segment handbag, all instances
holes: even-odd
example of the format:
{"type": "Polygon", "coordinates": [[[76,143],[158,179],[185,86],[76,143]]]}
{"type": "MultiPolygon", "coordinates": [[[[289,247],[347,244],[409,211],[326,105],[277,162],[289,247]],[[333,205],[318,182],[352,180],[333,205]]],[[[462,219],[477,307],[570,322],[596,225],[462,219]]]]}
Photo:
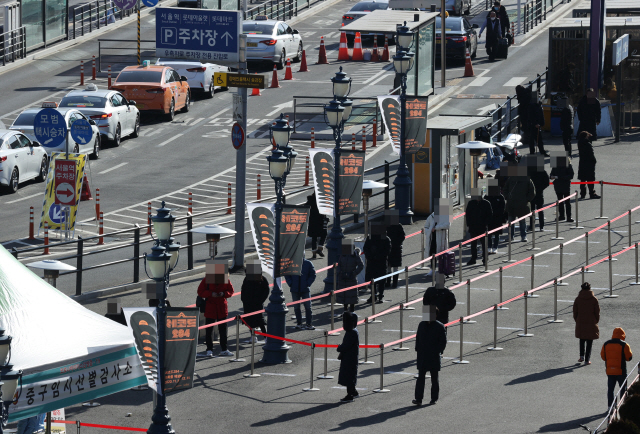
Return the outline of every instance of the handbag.
{"type": "Polygon", "coordinates": [[[195,304],[198,309],[199,307],[199,311],[203,313],[205,312],[206,303],[206,299],[199,296],[196,297],[196,302],[195,304]]]}

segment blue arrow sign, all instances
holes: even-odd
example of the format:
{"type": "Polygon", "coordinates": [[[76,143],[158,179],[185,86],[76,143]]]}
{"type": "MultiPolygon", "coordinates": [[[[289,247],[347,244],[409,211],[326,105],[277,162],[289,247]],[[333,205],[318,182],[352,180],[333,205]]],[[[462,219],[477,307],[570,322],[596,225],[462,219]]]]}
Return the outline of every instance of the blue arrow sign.
{"type": "Polygon", "coordinates": [[[36,116],[34,122],[34,132],[37,139],[42,146],[52,148],[58,147],[66,139],[67,131],[66,123],[63,115],[56,110],[51,108],[43,108],[36,116]]]}
{"type": "Polygon", "coordinates": [[[153,7],[157,5],[158,1],[159,0],[142,0],[142,2],[145,6],[149,7],[153,7]]]}
{"type": "Polygon", "coordinates": [[[238,62],[239,38],[241,31],[241,11],[173,8],[156,8],[156,55],[162,57],[181,58],[204,61],[238,62]]]}
{"type": "Polygon", "coordinates": [[[134,8],[137,0],[113,0],[116,6],[121,9],[125,10],[134,8]]]}
{"type": "Polygon", "coordinates": [[[83,119],[78,119],[71,125],[70,133],[75,142],[83,145],[88,143],[92,140],[93,132],[91,125],[87,120],[83,119]]]}
{"type": "Polygon", "coordinates": [[[65,219],[64,213],[61,206],[55,203],[50,206],[49,211],[49,216],[50,220],[54,223],[59,224],[63,223],[65,219]]]}

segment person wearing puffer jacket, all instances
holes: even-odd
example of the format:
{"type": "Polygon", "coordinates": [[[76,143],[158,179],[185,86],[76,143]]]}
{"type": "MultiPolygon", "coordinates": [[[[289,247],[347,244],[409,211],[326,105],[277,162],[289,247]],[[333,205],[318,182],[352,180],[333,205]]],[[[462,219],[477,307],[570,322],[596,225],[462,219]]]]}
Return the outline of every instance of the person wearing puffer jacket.
{"type": "Polygon", "coordinates": [[[580,357],[578,361],[579,363],[583,362],[587,365],[591,364],[590,360],[593,340],[599,339],[599,329],[600,309],[598,300],[593,293],[590,283],[586,282],[581,285],[581,289],[573,305],[573,317],[576,324],[575,331],[575,335],[579,340],[580,357]]]}
{"type": "Polygon", "coordinates": [[[625,342],[626,334],[622,328],[618,327],[613,330],[612,339],[605,342],[601,350],[601,358],[605,361],[606,369],[606,373],[608,377],[608,390],[607,394],[608,400],[608,408],[610,408],[613,402],[615,386],[617,382],[622,389],[621,394],[626,390],[626,385],[623,386],[627,373],[627,369],[626,362],[632,360],[632,354],[630,346],[625,342]]]}

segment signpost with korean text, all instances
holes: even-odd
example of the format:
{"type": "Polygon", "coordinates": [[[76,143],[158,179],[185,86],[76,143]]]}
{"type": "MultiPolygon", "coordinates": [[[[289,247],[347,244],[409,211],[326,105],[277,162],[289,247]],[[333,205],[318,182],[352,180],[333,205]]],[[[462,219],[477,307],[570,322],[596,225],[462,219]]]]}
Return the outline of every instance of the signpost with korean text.
{"type": "Polygon", "coordinates": [[[616,68],[616,80],[618,87],[616,95],[616,123],[614,133],[615,131],[615,142],[619,142],[620,134],[621,116],[622,112],[621,108],[622,102],[621,96],[623,91],[623,85],[622,72],[623,62],[629,55],[629,34],[625,34],[613,42],[612,57],[613,64],[616,68]]]}
{"type": "Polygon", "coordinates": [[[44,108],[39,111],[34,120],[34,133],[37,139],[44,148],[54,148],[63,143],[67,136],[67,127],[63,114],[52,108],[44,108]]]}
{"type": "Polygon", "coordinates": [[[214,72],[214,82],[218,85],[222,87],[253,88],[265,89],[265,78],[263,75],[253,74],[238,74],[223,72],[214,72]]]}
{"type": "Polygon", "coordinates": [[[417,153],[425,144],[427,128],[427,97],[415,97],[406,101],[406,108],[405,131],[404,135],[405,141],[405,153],[409,155],[417,153]]]}
{"type": "Polygon", "coordinates": [[[165,334],[166,338],[164,376],[164,394],[177,390],[193,388],[198,332],[199,308],[172,308],[168,307],[167,312],[165,334]]]}
{"type": "Polygon", "coordinates": [[[365,160],[366,151],[351,151],[340,154],[340,172],[338,176],[340,177],[339,187],[338,210],[338,215],[351,215],[360,213],[360,208],[365,160]]]}
{"type": "Polygon", "coordinates": [[[301,269],[304,256],[305,243],[307,234],[307,228],[310,209],[308,206],[296,205],[283,205],[280,224],[280,233],[278,247],[279,253],[277,257],[279,261],[276,277],[291,275],[299,276],[301,273],[301,269]]]}

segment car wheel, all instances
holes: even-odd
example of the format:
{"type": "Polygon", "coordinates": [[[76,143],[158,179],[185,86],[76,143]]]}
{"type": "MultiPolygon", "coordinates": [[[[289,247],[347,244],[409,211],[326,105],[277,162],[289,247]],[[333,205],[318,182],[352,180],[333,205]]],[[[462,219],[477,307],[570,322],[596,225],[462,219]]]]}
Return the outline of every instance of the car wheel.
{"type": "Polygon", "coordinates": [[[140,115],[138,114],[136,118],[136,120],[133,133],[130,135],[135,138],[139,137],[140,133],[140,115]]]}
{"type": "Polygon", "coordinates": [[[185,113],[189,112],[190,106],[190,93],[187,93],[185,101],[185,104],[183,108],[183,112],[185,113]]]}
{"type": "Polygon", "coordinates": [[[213,82],[213,78],[212,78],[210,83],[209,90],[207,96],[209,98],[213,98],[215,94],[215,88],[213,82]]]}
{"type": "Polygon", "coordinates": [[[47,156],[44,156],[42,160],[39,175],[36,180],[40,182],[44,182],[46,178],[48,170],[48,160],[47,156]]]}
{"type": "Polygon", "coordinates": [[[12,172],[8,187],[10,192],[13,193],[17,192],[19,183],[19,176],[18,169],[14,168],[12,172]]]}
{"type": "Polygon", "coordinates": [[[302,57],[303,47],[302,41],[299,45],[297,53],[295,58],[293,59],[296,63],[301,61],[302,57]]]}
{"type": "Polygon", "coordinates": [[[94,153],[90,154],[90,159],[95,160],[99,159],[100,147],[100,141],[98,137],[96,137],[96,139],[94,143],[93,152],[94,153]]]}
{"type": "Polygon", "coordinates": [[[118,123],[116,127],[116,132],[115,130],[114,138],[112,141],[114,145],[114,146],[119,147],[121,143],[121,125],[118,123]]]}
{"type": "Polygon", "coordinates": [[[286,65],[286,53],[284,49],[283,48],[281,55],[280,60],[276,65],[277,69],[280,70],[284,69],[284,68],[286,65]]]}
{"type": "Polygon", "coordinates": [[[168,113],[165,115],[167,120],[171,122],[174,118],[175,114],[175,102],[173,98],[172,97],[169,109],[169,113],[168,113]]]}

